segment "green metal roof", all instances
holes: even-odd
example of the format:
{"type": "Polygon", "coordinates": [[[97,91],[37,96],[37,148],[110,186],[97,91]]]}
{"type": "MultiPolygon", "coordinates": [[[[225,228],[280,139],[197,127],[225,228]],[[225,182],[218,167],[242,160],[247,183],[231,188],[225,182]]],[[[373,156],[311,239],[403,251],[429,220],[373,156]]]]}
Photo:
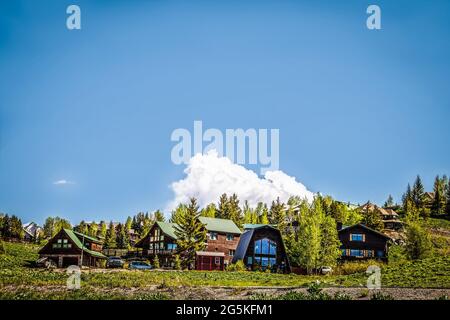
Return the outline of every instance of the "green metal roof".
{"type": "Polygon", "coordinates": [[[275,227],[275,225],[271,224],[245,224],[244,223],[243,228],[246,230],[258,228],[264,226],[268,226],[275,227]]]}
{"type": "MultiPolygon", "coordinates": [[[[225,233],[237,234],[241,234],[241,231],[232,220],[215,218],[205,217],[199,217],[200,222],[204,224],[206,229],[209,231],[213,231],[225,233]]],[[[159,222],[155,222],[160,228],[164,234],[176,240],[177,236],[175,233],[175,228],[177,224],[175,223],[159,222]]]]}
{"type": "MultiPolygon", "coordinates": [[[[64,229],[64,231],[70,238],[75,244],[79,249],[83,249],[83,251],[93,256],[100,258],[106,258],[107,257],[100,252],[90,250],[82,245],[82,243],[78,237],[79,236],[83,237],[83,234],[74,231],[69,229],[64,229]]],[[[87,239],[92,238],[88,236],[84,235],[85,239],[87,239]]]]}
{"type": "Polygon", "coordinates": [[[89,240],[93,242],[95,242],[101,244],[102,242],[101,240],[95,237],[89,236],[79,232],[72,230],[74,234],[82,238],[84,235],[84,238],[89,240]]]}
{"type": "Polygon", "coordinates": [[[164,233],[172,238],[176,240],[177,238],[176,234],[175,233],[175,225],[176,225],[175,223],[159,222],[159,221],[155,223],[159,226],[163,233],[164,233]]]}
{"type": "Polygon", "coordinates": [[[205,217],[199,217],[200,222],[201,222],[206,225],[206,229],[209,231],[213,231],[227,233],[237,234],[241,234],[242,232],[232,220],[215,218],[205,217]]]}

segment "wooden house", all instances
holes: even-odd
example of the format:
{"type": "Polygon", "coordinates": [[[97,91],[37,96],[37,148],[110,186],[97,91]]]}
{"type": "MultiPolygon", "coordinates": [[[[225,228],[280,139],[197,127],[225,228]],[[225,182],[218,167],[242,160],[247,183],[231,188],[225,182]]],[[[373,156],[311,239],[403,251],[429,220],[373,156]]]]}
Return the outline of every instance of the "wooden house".
{"type": "Polygon", "coordinates": [[[358,208],[363,215],[375,211],[379,215],[383,222],[384,229],[393,230],[401,230],[403,227],[403,222],[399,218],[399,216],[396,211],[391,208],[383,208],[369,202],[366,203],[358,208]]]}
{"type": "Polygon", "coordinates": [[[99,266],[99,262],[107,257],[101,253],[102,249],[102,243],[99,239],[85,235],[69,229],[63,229],[52,238],[48,242],[39,252],[40,258],[44,258],[45,257],[53,260],[58,267],[68,267],[69,265],[73,265],[94,267],[99,266]]]}
{"type": "Polygon", "coordinates": [[[224,261],[225,253],[221,252],[196,251],[195,269],[197,270],[218,271],[223,271],[225,267],[224,261]]]}
{"type": "Polygon", "coordinates": [[[384,234],[368,227],[362,224],[355,224],[355,225],[344,227],[338,231],[339,238],[342,246],[340,247],[342,254],[341,258],[344,260],[373,259],[387,260],[388,248],[389,242],[391,238],[384,234]]]}
{"type": "Polygon", "coordinates": [[[277,229],[269,225],[256,225],[255,227],[250,228],[242,234],[232,262],[235,263],[240,259],[251,270],[265,270],[269,268],[274,271],[289,272],[291,271],[289,260],[285,248],[280,231],[277,229]]]}
{"type": "MultiPolygon", "coordinates": [[[[199,217],[200,222],[204,225],[207,233],[207,241],[204,249],[198,257],[203,260],[207,256],[205,252],[222,253],[223,257],[222,268],[231,262],[238,244],[241,233],[240,229],[236,225],[232,220],[204,217],[199,217]]],[[[173,256],[177,251],[177,237],[175,232],[176,224],[163,222],[156,222],[149,231],[147,235],[136,243],[135,247],[142,249],[142,255],[147,256],[152,260],[157,254],[161,267],[173,267],[173,256]]],[[[211,257],[215,257],[213,254],[211,257]]]]}

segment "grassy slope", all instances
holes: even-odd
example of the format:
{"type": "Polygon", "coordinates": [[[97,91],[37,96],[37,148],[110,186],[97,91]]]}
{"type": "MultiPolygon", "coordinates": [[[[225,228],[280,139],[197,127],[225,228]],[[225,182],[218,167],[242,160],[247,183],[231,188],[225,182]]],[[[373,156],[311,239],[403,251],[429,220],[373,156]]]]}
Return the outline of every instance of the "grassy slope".
{"type": "MultiPolygon", "coordinates": [[[[120,293],[110,293],[112,288],[144,288],[152,285],[165,286],[283,286],[295,287],[305,286],[316,280],[320,280],[327,286],[365,286],[367,277],[364,271],[349,275],[309,276],[271,274],[256,272],[212,272],[194,271],[172,272],[156,271],[146,272],[122,270],[118,272],[83,272],[81,280],[83,290],[76,292],[64,292],[61,296],[61,291],[52,293],[50,289],[46,294],[32,293],[19,286],[39,286],[43,288],[63,287],[66,283],[67,275],[62,270],[54,271],[30,268],[28,263],[37,259],[38,246],[26,244],[5,243],[6,254],[0,254],[0,288],[16,288],[14,294],[9,293],[5,290],[0,290],[0,298],[81,298],[122,298],[120,293]],[[95,293],[95,290],[104,290],[100,293],[95,293]]],[[[382,287],[409,287],[450,288],[450,256],[439,249],[437,254],[430,258],[419,261],[406,261],[382,266],[382,287]]],[[[149,295],[146,299],[156,298],[160,299],[165,297],[149,295]]],[[[449,247],[446,243],[440,245],[449,247]]]]}

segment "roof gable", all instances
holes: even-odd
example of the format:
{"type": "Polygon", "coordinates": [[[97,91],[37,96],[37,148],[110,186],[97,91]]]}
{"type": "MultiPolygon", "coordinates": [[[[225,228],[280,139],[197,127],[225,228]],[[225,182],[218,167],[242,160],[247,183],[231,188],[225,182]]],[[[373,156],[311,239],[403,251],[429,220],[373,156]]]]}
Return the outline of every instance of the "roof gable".
{"type": "Polygon", "coordinates": [[[359,224],[361,223],[345,227],[338,231],[338,233],[343,233],[351,230],[357,227],[360,227],[368,231],[377,235],[385,238],[389,240],[391,240],[392,239],[388,236],[382,233],[370,228],[363,224],[359,224]]]}

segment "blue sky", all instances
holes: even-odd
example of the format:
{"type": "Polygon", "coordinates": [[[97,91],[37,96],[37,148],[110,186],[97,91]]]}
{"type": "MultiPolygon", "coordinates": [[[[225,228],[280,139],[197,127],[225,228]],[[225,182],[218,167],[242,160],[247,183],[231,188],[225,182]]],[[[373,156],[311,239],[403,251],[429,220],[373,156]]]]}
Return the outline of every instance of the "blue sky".
{"type": "Polygon", "coordinates": [[[205,128],[280,128],[280,170],[295,177],[313,191],[330,194],[339,199],[355,202],[374,201],[382,203],[390,192],[398,201],[407,184],[419,173],[430,190],[435,174],[450,173],[448,139],[450,135],[450,3],[446,1],[89,1],[16,1],[0,2],[0,211],[18,215],[25,221],[33,220],[41,222],[49,215],[61,215],[73,221],[109,219],[120,220],[137,212],[162,208],[173,198],[169,184],[183,177],[183,167],[172,164],[170,133],[178,127],[192,130],[193,120],[202,120],[205,128]],[[382,9],[382,31],[369,31],[366,27],[366,7],[377,3],[382,9]],[[66,7],[71,4],[80,5],[82,13],[82,30],[69,31],[66,27],[66,7]],[[57,180],[68,180],[74,184],[54,185],[57,180]]]}

